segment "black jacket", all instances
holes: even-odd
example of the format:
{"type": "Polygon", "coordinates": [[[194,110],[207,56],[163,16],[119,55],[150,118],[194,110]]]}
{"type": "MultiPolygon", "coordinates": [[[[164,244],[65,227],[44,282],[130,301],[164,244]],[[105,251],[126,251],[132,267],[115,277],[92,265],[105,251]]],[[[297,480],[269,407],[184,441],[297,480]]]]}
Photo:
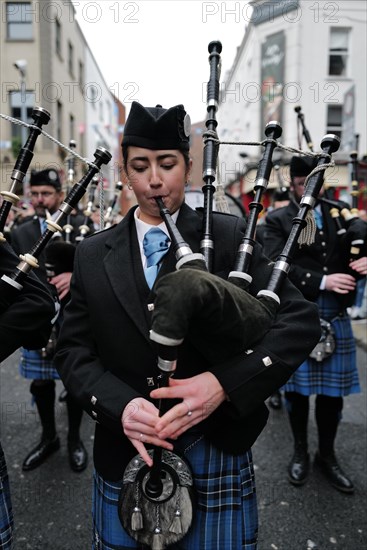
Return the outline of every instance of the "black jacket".
{"type": "MultiPolygon", "coordinates": [[[[366,241],[367,224],[358,218],[349,223],[343,222],[348,233],[341,237],[337,233],[337,227],[334,220],[331,216],[329,207],[322,203],[323,225],[322,230],[316,229],[315,242],[309,246],[297,247],[293,258],[289,276],[292,281],[301,291],[308,300],[316,301],[320,292],[320,286],[323,276],[335,273],[349,273],[350,245],[350,236],[352,228],[357,229],[366,241]]],[[[299,205],[292,200],[287,206],[268,212],[265,222],[264,239],[264,252],[271,260],[276,260],[283,248],[291,231],[293,218],[298,214],[299,205]]],[[[337,296],[341,309],[353,304],[355,292],[346,296],[342,295],[337,296]]]]}
{"type": "MultiPolygon", "coordinates": [[[[87,238],[77,249],[71,287],[71,300],[66,307],[55,364],[66,387],[78,400],[96,422],[94,449],[94,460],[97,471],[108,480],[121,480],[126,464],[136,452],[124,434],[121,423],[121,414],[126,405],[137,396],[148,397],[151,390],[147,380],[157,374],[156,353],[149,338],[150,320],[150,304],[154,299],[154,288],[151,292],[146,283],[141,262],[132,209],[118,225],[87,238]]],[[[308,355],[318,340],[320,334],[316,307],[305,300],[297,289],[287,281],[281,293],[281,305],[273,326],[258,346],[234,358],[228,349],[228,360],[225,365],[208,364],[199,351],[186,342],[180,347],[176,378],[186,378],[207,370],[214,372],[231,400],[222,405],[205,421],[198,426],[213,443],[231,453],[243,452],[253,444],[266,423],[268,411],[264,403],[267,397],[284,383],[308,355]]],[[[236,253],[245,228],[244,220],[232,215],[214,213],[213,230],[216,247],[213,272],[225,279],[234,266],[236,253]]],[[[183,238],[195,253],[199,251],[201,236],[201,220],[198,214],[186,205],[182,205],[176,224],[183,238]]],[[[250,289],[253,294],[266,286],[271,268],[267,259],[260,255],[260,247],[256,246],[253,263],[253,282],[250,289]]],[[[175,269],[176,261],[171,247],[163,262],[158,278],[175,269]]]]}
{"type": "MultiPolygon", "coordinates": [[[[45,287],[32,272],[23,285],[23,289],[14,293],[12,287],[0,279],[0,361],[2,361],[22,345],[30,349],[38,349],[45,345],[51,330],[51,320],[55,315],[55,307],[53,299],[45,287]],[[15,294],[14,298],[9,295],[15,294]]],[[[0,276],[5,275],[11,277],[20,261],[7,243],[1,243],[0,248],[0,276]]]]}
{"type": "MultiPolygon", "coordinates": [[[[38,216],[34,217],[22,223],[12,230],[11,235],[11,244],[17,254],[26,253],[30,251],[41,235],[40,222],[38,216]]],[[[60,261],[61,265],[65,260],[65,268],[57,271],[60,273],[66,271],[71,272],[75,250],[76,239],[79,234],[79,228],[84,222],[84,217],[80,212],[75,215],[70,216],[70,224],[73,228],[71,235],[71,241],[72,245],[69,247],[72,253],[61,253],[60,261]]],[[[47,283],[47,272],[45,264],[47,260],[48,251],[58,239],[51,239],[46,247],[42,252],[39,259],[39,268],[35,271],[42,282],[47,283]]],[[[93,225],[90,220],[88,224],[93,233],[93,225]]],[[[63,234],[62,242],[64,242],[65,235],[63,234]]]]}

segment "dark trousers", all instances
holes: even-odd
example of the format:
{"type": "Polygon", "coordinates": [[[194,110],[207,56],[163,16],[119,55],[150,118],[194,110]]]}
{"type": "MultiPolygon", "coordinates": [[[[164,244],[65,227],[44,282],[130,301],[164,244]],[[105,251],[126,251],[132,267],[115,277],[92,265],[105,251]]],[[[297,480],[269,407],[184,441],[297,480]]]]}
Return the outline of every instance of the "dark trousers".
{"type": "MultiPolygon", "coordinates": [[[[42,440],[53,439],[56,435],[55,410],[55,382],[52,380],[34,380],[31,384],[30,391],[34,398],[42,425],[42,440]]],[[[66,400],[68,415],[68,441],[77,441],[79,438],[79,433],[83,410],[70,394],[68,393],[66,400]]]]}
{"type": "MultiPolygon", "coordinates": [[[[329,456],[334,454],[334,444],[343,406],[343,397],[331,397],[323,395],[317,395],[315,402],[315,417],[318,431],[319,447],[320,455],[324,457],[329,456]]],[[[301,446],[307,448],[307,438],[309,410],[309,397],[293,392],[286,392],[285,396],[288,413],[295,444],[295,446],[301,446]]]]}

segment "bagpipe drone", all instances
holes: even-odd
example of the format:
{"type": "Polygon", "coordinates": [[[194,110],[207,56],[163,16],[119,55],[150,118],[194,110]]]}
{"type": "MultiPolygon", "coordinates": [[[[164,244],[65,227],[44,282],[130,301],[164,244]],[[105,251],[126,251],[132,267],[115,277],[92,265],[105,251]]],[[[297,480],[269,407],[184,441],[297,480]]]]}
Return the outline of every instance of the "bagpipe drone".
{"type": "MultiPolygon", "coordinates": [[[[0,277],[0,312],[5,310],[16,298],[17,294],[22,290],[24,281],[32,269],[37,269],[39,265],[38,259],[56,233],[61,234],[63,230],[63,224],[84,195],[90,182],[99,171],[102,165],[106,164],[111,160],[112,156],[105,148],[99,147],[95,150],[93,162],[82,160],[90,166],[80,181],[73,184],[66,197],[53,217],[46,220],[47,229],[27,253],[20,255],[20,261],[13,273],[0,277]]],[[[42,133],[51,139],[49,135],[42,131],[42,125],[47,124],[50,119],[50,114],[40,107],[34,107],[32,114],[34,125],[28,125],[30,130],[28,138],[18,156],[11,177],[13,181],[10,191],[0,192],[4,199],[0,209],[0,236],[3,240],[2,232],[6,223],[6,219],[12,206],[20,199],[14,192],[17,185],[22,182],[31,163],[37,138],[42,133]]],[[[58,253],[56,258],[61,259],[58,253]]],[[[72,246],[68,242],[66,246],[72,246]]],[[[74,152],[69,148],[70,153],[74,152]]]]}

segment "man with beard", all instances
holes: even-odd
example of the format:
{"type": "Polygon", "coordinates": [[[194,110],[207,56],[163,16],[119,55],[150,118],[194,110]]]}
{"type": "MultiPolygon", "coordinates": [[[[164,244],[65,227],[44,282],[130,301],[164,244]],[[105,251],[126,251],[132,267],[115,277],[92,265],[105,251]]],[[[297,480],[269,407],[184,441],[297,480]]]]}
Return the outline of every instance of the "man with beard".
{"type": "MultiPolygon", "coordinates": [[[[24,460],[22,467],[23,471],[33,470],[39,466],[54,452],[60,448],[60,441],[56,431],[55,416],[55,380],[60,378],[53,364],[53,351],[46,348],[39,350],[30,350],[23,348],[21,357],[20,370],[21,375],[32,380],[30,391],[36,404],[42,427],[42,434],[40,443],[33,448],[24,460]]],[[[30,191],[32,205],[35,211],[35,216],[18,227],[11,233],[11,242],[14,249],[18,254],[28,252],[47,228],[46,219],[57,212],[62,202],[64,197],[59,176],[55,169],[48,169],[37,172],[32,170],[30,181],[30,191]]],[[[64,262],[64,258],[68,257],[67,262],[58,269],[58,273],[50,277],[46,268],[48,253],[54,243],[51,241],[41,255],[39,259],[39,267],[37,274],[41,280],[49,286],[55,295],[57,294],[62,306],[68,299],[74,252],[76,247],[72,244],[67,244],[60,259],[64,262]]],[[[70,467],[77,472],[84,470],[87,464],[87,452],[80,438],[80,427],[82,416],[82,410],[69,393],[66,399],[68,414],[68,447],[70,467]]],[[[74,239],[79,227],[84,222],[84,217],[80,214],[76,216],[70,216],[70,223],[74,229],[71,234],[74,239]]],[[[62,318],[61,314],[58,324],[58,329],[62,318]]]]}

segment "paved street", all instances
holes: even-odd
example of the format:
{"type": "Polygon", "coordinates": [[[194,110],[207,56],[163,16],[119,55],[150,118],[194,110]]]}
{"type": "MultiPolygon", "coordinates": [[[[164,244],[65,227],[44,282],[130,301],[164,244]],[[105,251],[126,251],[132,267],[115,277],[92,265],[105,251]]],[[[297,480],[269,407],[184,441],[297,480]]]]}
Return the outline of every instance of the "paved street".
{"type": "MultiPolygon", "coordinates": [[[[292,440],[285,412],[271,410],[268,424],[253,448],[256,471],[260,514],[260,533],[259,550],[367,550],[366,401],[366,347],[358,346],[358,361],[363,393],[345,399],[344,417],[337,437],[337,449],[340,462],[356,483],[356,493],[351,496],[338,493],[316,472],[312,475],[305,486],[298,488],[291,486],[286,479],[286,466],[292,452],[292,440]]],[[[80,474],[72,472],[68,466],[66,443],[67,426],[65,404],[57,404],[57,423],[62,443],[62,448],[37,470],[23,474],[21,468],[22,459],[39,437],[40,429],[37,417],[30,403],[29,383],[18,375],[18,352],[3,363],[0,373],[1,439],[6,455],[11,485],[16,527],[15,550],[90,550],[90,539],[91,477],[92,471],[91,460],[87,470],[80,474]]],[[[85,415],[82,428],[84,443],[91,452],[94,423],[85,415]]],[[[312,456],[316,448],[316,431],[314,419],[311,415],[310,426],[310,449],[312,456]]],[[[57,382],[57,396],[62,391],[62,384],[57,382]]]]}

